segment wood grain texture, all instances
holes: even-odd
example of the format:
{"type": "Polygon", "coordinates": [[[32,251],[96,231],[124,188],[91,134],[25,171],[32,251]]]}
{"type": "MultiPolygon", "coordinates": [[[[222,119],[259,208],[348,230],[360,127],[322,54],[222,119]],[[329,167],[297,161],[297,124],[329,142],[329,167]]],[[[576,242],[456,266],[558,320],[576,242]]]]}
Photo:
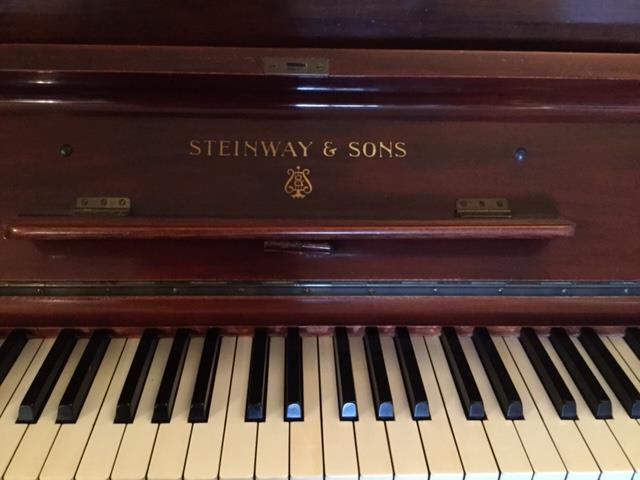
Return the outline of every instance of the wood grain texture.
{"type": "Polygon", "coordinates": [[[466,326],[483,325],[494,327],[584,325],[637,325],[637,314],[640,304],[639,298],[601,297],[517,297],[338,297],[334,296],[318,297],[185,297],[181,296],[135,297],[96,296],[92,297],[41,297],[3,297],[0,319],[4,328],[27,326],[45,331],[68,327],[94,328],[98,325],[124,333],[150,326],[172,329],[182,327],[223,326],[230,331],[249,333],[254,326],[268,326],[278,330],[287,325],[299,325],[321,334],[331,326],[344,325],[355,327],[366,325],[407,325],[421,327],[448,325],[466,326]]]}
{"type": "Polygon", "coordinates": [[[136,218],[30,217],[13,220],[7,228],[6,237],[10,239],[39,240],[101,240],[210,239],[304,239],[311,240],[374,239],[385,240],[394,239],[415,240],[438,239],[537,239],[541,240],[574,236],[576,226],[568,220],[555,218],[455,219],[419,221],[381,220],[363,221],[359,219],[338,221],[329,219],[323,221],[268,219],[238,219],[234,220],[169,218],[136,218]]]}
{"type": "MultiPolygon", "coordinates": [[[[50,44],[0,44],[0,69],[5,71],[38,73],[55,72],[59,74],[85,74],[89,77],[101,74],[138,75],[144,74],[158,76],[170,74],[194,75],[259,75],[265,82],[263,58],[322,58],[328,60],[330,77],[356,77],[366,85],[371,79],[366,77],[388,77],[494,79],[553,79],[562,81],[581,80],[640,80],[640,66],[635,53],[570,52],[486,50],[479,51],[370,48],[365,56],[361,50],[345,48],[332,49],[300,47],[275,48],[266,44],[258,47],[218,46],[187,47],[177,46],[118,45],[50,44]]],[[[293,75],[294,82],[303,81],[302,77],[293,75]]]]}
{"type": "MultiPolygon", "coordinates": [[[[141,230],[151,241],[126,239],[111,221],[90,240],[26,241],[8,237],[0,240],[0,282],[29,281],[288,281],[393,280],[623,281],[640,279],[640,224],[635,207],[640,201],[637,161],[640,156],[640,60],[636,54],[378,51],[282,49],[277,54],[290,57],[311,54],[330,57],[331,72],[328,77],[273,76],[260,73],[260,61],[272,49],[101,46],[0,46],[0,225],[14,235],[49,235],[59,216],[67,213],[79,196],[131,197],[134,219],[147,219],[141,230]],[[576,223],[575,235],[546,241],[518,238],[455,238],[411,239],[333,238],[334,231],[322,233],[332,241],[332,255],[304,256],[266,252],[254,226],[267,225],[265,233],[278,231],[280,219],[312,230],[325,222],[358,232],[362,225],[434,225],[453,216],[457,198],[507,197],[516,218],[570,219],[576,223]],[[189,155],[189,142],[193,138],[291,140],[314,143],[308,157],[259,156],[248,158],[189,155]],[[193,238],[198,222],[190,219],[188,238],[169,238],[181,229],[163,230],[168,218],[214,218],[236,227],[213,239],[193,238]],[[352,142],[404,141],[408,153],[403,158],[349,156],[347,146],[352,142]],[[288,170],[300,165],[309,170],[314,192],[303,199],[292,199],[284,190],[288,170]],[[340,148],[334,158],[322,155],[325,140],[340,148]],[[237,234],[247,219],[252,238],[237,234]],[[519,162],[513,153],[524,147],[529,155],[519,162]],[[60,156],[63,145],[71,146],[72,155],[60,156]],[[21,231],[16,218],[31,228],[21,231]]],[[[141,325],[266,324],[417,324],[543,324],[634,323],[640,310],[639,298],[367,297],[168,297],[5,297],[0,302],[2,325],[141,325]]],[[[74,235],[66,218],[56,232],[74,235]]]]}

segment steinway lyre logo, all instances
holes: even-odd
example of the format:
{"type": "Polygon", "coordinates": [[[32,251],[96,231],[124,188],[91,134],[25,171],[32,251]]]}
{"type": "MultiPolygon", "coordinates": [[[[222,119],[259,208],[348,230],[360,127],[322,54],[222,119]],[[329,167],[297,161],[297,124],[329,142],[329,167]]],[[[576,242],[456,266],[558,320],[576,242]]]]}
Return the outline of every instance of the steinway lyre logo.
{"type": "Polygon", "coordinates": [[[303,199],[312,192],[313,188],[309,177],[310,173],[310,169],[301,169],[299,165],[294,169],[288,169],[287,172],[288,178],[284,186],[284,191],[294,199],[303,199]]]}

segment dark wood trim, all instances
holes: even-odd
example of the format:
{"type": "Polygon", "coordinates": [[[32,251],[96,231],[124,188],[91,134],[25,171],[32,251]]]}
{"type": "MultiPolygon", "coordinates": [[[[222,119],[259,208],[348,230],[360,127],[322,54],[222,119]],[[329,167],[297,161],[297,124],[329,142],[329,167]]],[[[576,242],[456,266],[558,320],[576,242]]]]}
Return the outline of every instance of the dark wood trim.
{"type": "Polygon", "coordinates": [[[25,217],[12,222],[6,230],[6,238],[36,240],[101,240],[126,239],[133,240],[170,239],[388,239],[418,240],[418,239],[547,239],[574,236],[576,226],[566,219],[558,218],[453,219],[435,220],[328,220],[324,221],[268,219],[204,219],[111,217],[25,217]]]}
{"type": "Polygon", "coordinates": [[[214,47],[126,46],[100,45],[60,45],[0,44],[0,72],[33,72],[43,76],[52,71],[63,73],[111,73],[173,75],[265,75],[262,59],[266,57],[321,57],[329,60],[330,76],[353,76],[465,78],[504,78],[607,80],[640,80],[640,54],[478,51],[416,50],[392,50],[370,49],[365,56],[360,49],[345,49],[214,47]]]}
{"type": "Polygon", "coordinates": [[[313,326],[352,325],[411,325],[415,326],[462,325],[512,326],[525,325],[637,325],[640,312],[640,297],[408,297],[203,297],[116,297],[112,296],[78,297],[42,297],[3,297],[0,303],[0,317],[3,327],[55,328],[70,327],[109,327],[118,329],[139,328],[148,326],[165,327],[218,325],[238,328],[259,325],[275,327],[287,325],[313,326]]]}

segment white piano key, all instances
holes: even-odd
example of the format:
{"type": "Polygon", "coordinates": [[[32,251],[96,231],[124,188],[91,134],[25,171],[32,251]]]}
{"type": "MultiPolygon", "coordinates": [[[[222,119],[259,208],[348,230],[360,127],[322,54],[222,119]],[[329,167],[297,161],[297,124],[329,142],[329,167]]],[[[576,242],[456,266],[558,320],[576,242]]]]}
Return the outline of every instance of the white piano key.
{"type": "Polygon", "coordinates": [[[481,421],[471,421],[466,419],[443,349],[437,336],[426,336],[425,340],[432,362],[433,368],[440,387],[441,393],[449,418],[452,430],[457,443],[462,463],[466,473],[465,480],[497,480],[500,474],[481,421]]]}
{"type": "Polygon", "coordinates": [[[520,373],[530,395],[553,440],[568,473],[567,480],[598,480],[601,472],[597,464],[574,421],[570,420],[562,420],[555,409],[522,346],[517,337],[504,337],[505,342],[520,373]]]}
{"type": "Polygon", "coordinates": [[[231,386],[223,444],[219,476],[220,480],[251,480],[254,476],[255,455],[257,428],[257,422],[245,422],[245,413],[252,338],[247,336],[240,336],[237,340],[234,369],[231,386]]]}
{"type": "Polygon", "coordinates": [[[2,383],[0,385],[0,415],[4,411],[12,397],[25,373],[29,367],[37,352],[42,343],[42,339],[29,339],[2,383]]]}
{"type": "Polygon", "coordinates": [[[188,422],[188,417],[195,380],[204,341],[201,336],[190,340],[181,376],[179,382],[175,403],[170,422],[160,424],[156,438],[147,474],[147,480],[178,480],[182,478],[191,432],[192,424],[188,422]]]}
{"type": "Polygon", "coordinates": [[[88,341],[87,339],[81,339],[77,343],[69,357],[45,406],[37,422],[29,425],[4,475],[4,480],[37,480],[42,468],[60,427],[56,422],[58,405],[76,366],[88,341]]]}
{"type": "Polygon", "coordinates": [[[111,475],[111,480],[145,480],[149,463],[159,424],[151,423],[155,400],[172,343],[172,338],[162,338],[159,342],[147,376],[143,391],[133,423],[127,424],[121,442],[111,475]]]}
{"type": "Polygon", "coordinates": [[[453,434],[429,356],[424,339],[420,336],[412,335],[411,339],[423,384],[427,394],[431,419],[417,422],[419,427],[430,475],[430,480],[462,480],[464,472],[453,434]]]}
{"type": "Polygon", "coordinates": [[[125,343],[125,338],[112,339],[106,351],[102,362],[97,372],[80,414],[76,423],[61,425],[58,434],[40,474],[40,480],[72,480],[76,472],[107,390],[125,343]]]}
{"type": "MultiPolygon", "coordinates": [[[[640,390],[640,360],[621,335],[611,335],[606,339],[609,341],[604,343],[618,362],[623,370],[627,375],[632,383],[640,390]]],[[[635,420],[640,424],[640,419],[635,420]]]]}
{"type": "Polygon", "coordinates": [[[325,476],[326,480],[358,480],[358,465],[354,434],[353,421],[340,421],[338,407],[337,384],[332,337],[327,336],[318,338],[319,351],[321,404],[322,412],[323,443],[325,476]]]}
{"type": "Polygon", "coordinates": [[[0,417],[0,453],[0,478],[2,478],[28,426],[27,424],[19,424],[15,422],[18,417],[19,407],[25,395],[53,344],[56,339],[50,338],[44,340],[41,344],[36,353],[33,360],[27,369],[19,384],[0,417]]]}
{"type": "Polygon", "coordinates": [[[324,472],[323,467],[322,432],[320,409],[320,385],[318,361],[318,345],[316,337],[302,337],[304,421],[290,422],[290,474],[291,480],[322,480],[324,472]]]}
{"type": "Polygon", "coordinates": [[[289,472],[289,422],[284,422],[284,338],[275,337],[270,340],[269,353],[267,399],[265,421],[258,424],[258,434],[256,454],[255,476],[256,480],[283,480],[288,478],[289,472]]]}
{"type": "Polygon", "coordinates": [[[541,336],[541,342],[563,378],[576,402],[578,418],[575,422],[579,429],[602,472],[599,480],[630,480],[634,473],[633,469],[607,425],[605,421],[596,419],[592,414],[559,357],[546,336],[541,336]]]}
{"type": "Polygon", "coordinates": [[[640,390],[640,360],[629,346],[621,335],[608,335],[608,344],[606,341],[605,343],[632,382],[640,390]]]}
{"type": "Polygon", "coordinates": [[[382,336],[381,341],[386,369],[394,405],[395,420],[385,422],[396,480],[417,480],[427,478],[429,474],[418,427],[412,417],[404,386],[393,338],[388,336],[382,336]]]}
{"type": "Polygon", "coordinates": [[[525,415],[524,419],[513,422],[534,472],[534,480],[564,480],[567,473],[561,458],[545,425],[513,360],[503,337],[492,335],[492,339],[509,375],[512,380],[521,399],[525,415]]]}
{"type": "Polygon", "coordinates": [[[208,421],[204,423],[197,423],[193,425],[189,447],[185,465],[184,480],[208,480],[218,478],[223,438],[227,415],[227,410],[232,374],[234,370],[234,360],[236,345],[236,337],[224,336],[221,340],[220,349],[208,421]]]}
{"type": "Polygon", "coordinates": [[[471,338],[467,336],[461,336],[460,341],[484,402],[486,419],[482,421],[499,468],[501,473],[500,480],[528,480],[532,478],[533,471],[512,420],[506,420],[501,409],[471,338]]]}
{"type": "Polygon", "coordinates": [[[361,480],[388,480],[393,478],[393,466],[384,422],[376,419],[363,341],[362,337],[353,336],[349,338],[355,390],[358,404],[359,419],[354,424],[358,461],[361,480]]]}
{"type": "Polygon", "coordinates": [[[138,345],[140,339],[136,338],[127,340],[101,407],[94,426],[81,459],[78,469],[75,475],[76,480],[109,480],[126,425],[114,423],[116,405],[138,345]]]}
{"type": "MultiPolygon", "coordinates": [[[[636,419],[631,419],[621,404],[582,345],[576,337],[572,336],[571,338],[576,347],[610,399],[612,410],[612,418],[605,420],[610,429],[635,471],[634,480],[640,480],[640,425],[636,419]]],[[[611,344],[606,338],[602,337],[603,342],[608,348],[611,344]]]]}

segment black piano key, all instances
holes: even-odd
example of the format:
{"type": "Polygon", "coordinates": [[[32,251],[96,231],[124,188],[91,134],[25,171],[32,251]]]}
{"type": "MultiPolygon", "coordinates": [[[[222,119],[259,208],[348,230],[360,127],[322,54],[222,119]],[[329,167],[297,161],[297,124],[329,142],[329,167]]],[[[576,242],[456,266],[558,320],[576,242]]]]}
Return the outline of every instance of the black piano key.
{"type": "Polygon", "coordinates": [[[143,332],[130,367],[121,393],[116,408],[115,423],[132,423],[134,419],[151,364],[154,356],[159,339],[159,334],[157,330],[153,329],[148,329],[143,332]]]}
{"type": "Polygon", "coordinates": [[[566,331],[562,328],[552,328],[549,337],[550,341],[582,395],[585,401],[595,418],[602,419],[607,419],[612,417],[612,409],[611,402],[606,393],[579,352],[566,331]]]}
{"type": "Polygon", "coordinates": [[[249,381],[247,390],[247,394],[245,414],[245,421],[250,422],[261,422],[265,420],[266,412],[267,388],[268,361],[269,351],[269,337],[266,329],[258,327],[255,331],[252,343],[249,372],[249,381]]]}
{"type": "Polygon", "coordinates": [[[628,414],[633,418],[640,418],[640,393],[630,380],[597,334],[592,328],[585,327],[580,330],[579,340],[606,381],[628,414]]]}
{"type": "Polygon", "coordinates": [[[624,339],[630,348],[640,360],[640,328],[636,327],[630,327],[626,329],[624,339]]]}
{"type": "Polygon", "coordinates": [[[155,401],[152,419],[152,423],[166,423],[170,422],[173,410],[177,392],[187,352],[190,339],[190,332],[186,329],[178,329],[174,337],[155,401]]]}
{"type": "Polygon", "coordinates": [[[422,380],[408,329],[405,327],[398,327],[395,332],[394,341],[408,401],[411,411],[414,420],[424,420],[430,418],[429,403],[422,380]]]}
{"type": "Polygon", "coordinates": [[[75,423],[79,415],[103,358],[109,344],[111,337],[110,333],[105,330],[98,330],[93,332],[88,343],[70,380],[58,406],[57,419],[57,423],[75,423]]]}
{"type": "Polygon", "coordinates": [[[217,367],[220,345],[220,336],[218,328],[209,328],[205,336],[204,343],[196,378],[189,413],[189,422],[194,423],[202,423],[208,421],[212,394],[214,386],[217,367]]]}
{"type": "Polygon", "coordinates": [[[303,399],[302,354],[302,340],[299,334],[299,328],[289,328],[287,334],[285,342],[285,387],[284,396],[285,400],[284,409],[284,421],[300,421],[304,419],[303,399]]]}
{"type": "Polygon", "coordinates": [[[534,330],[531,328],[526,327],[521,330],[520,337],[520,341],[526,353],[557,412],[562,419],[577,419],[577,414],[576,403],[564,381],[552,361],[534,330]]]}
{"type": "Polygon", "coordinates": [[[60,332],[34,379],[25,396],[19,408],[17,423],[35,423],[38,419],[77,341],[77,334],[74,330],[65,329],[60,332]]]}
{"type": "Polygon", "coordinates": [[[372,393],[377,420],[394,420],[394,415],[393,402],[386,370],[382,348],[377,327],[367,327],[363,338],[372,393]]]}
{"type": "Polygon", "coordinates": [[[5,339],[0,348],[0,385],[1,385],[21,353],[29,338],[24,330],[13,330],[5,339]]]}
{"type": "Polygon", "coordinates": [[[505,418],[511,420],[518,420],[524,418],[522,402],[490,335],[487,329],[483,327],[474,328],[472,339],[480,359],[505,418]]]}
{"type": "Polygon", "coordinates": [[[440,339],[466,416],[470,420],[480,420],[485,419],[485,411],[483,402],[476,383],[473,377],[467,360],[465,356],[454,327],[443,327],[441,332],[440,339]]]}
{"type": "Polygon", "coordinates": [[[334,334],[334,348],[337,384],[339,415],[341,420],[348,421],[354,421],[358,419],[358,413],[350,351],[349,340],[346,327],[336,327],[334,334]]]}

